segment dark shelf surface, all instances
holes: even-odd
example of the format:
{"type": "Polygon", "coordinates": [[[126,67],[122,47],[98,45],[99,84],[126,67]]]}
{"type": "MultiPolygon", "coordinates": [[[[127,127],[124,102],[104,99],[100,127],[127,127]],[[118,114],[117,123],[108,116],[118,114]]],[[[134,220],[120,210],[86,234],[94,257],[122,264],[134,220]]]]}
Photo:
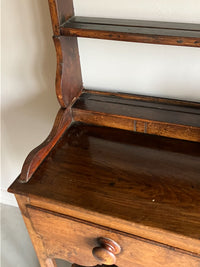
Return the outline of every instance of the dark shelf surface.
{"type": "MultiPolygon", "coordinates": [[[[40,197],[86,210],[90,213],[94,212],[103,215],[123,220],[128,224],[135,223],[152,228],[157,231],[168,231],[175,234],[194,239],[199,243],[200,211],[200,143],[179,140],[137,133],[105,127],[95,126],[74,122],[40,166],[28,183],[22,184],[16,180],[9,190],[11,192],[40,197]]],[[[181,237],[182,243],[186,240],[181,237]]]]}
{"type": "Polygon", "coordinates": [[[140,96],[138,95],[126,96],[126,94],[116,94],[99,92],[93,93],[88,91],[81,95],[73,106],[73,113],[76,119],[77,120],[89,123],[99,124],[106,126],[112,125],[115,127],[119,127],[123,129],[147,133],[193,141],[200,141],[200,103],[167,99],[161,98],[140,96]],[[106,124],[107,120],[109,124],[106,124]]]}
{"type": "Polygon", "coordinates": [[[195,102],[196,106],[182,106],[174,104],[163,103],[147,101],[143,100],[138,100],[122,98],[118,96],[106,95],[101,94],[97,95],[88,93],[85,93],[80,96],[72,108],[79,109],[118,115],[132,117],[154,121],[158,121],[176,124],[189,126],[200,127],[200,104],[196,103],[195,102]]]}
{"type": "Polygon", "coordinates": [[[71,36],[94,38],[113,40],[147,43],[164,44],[172,45],[187,46],[200,47],[200,24],[184,23],[179,23],[135,20],[117,19],[102,18],[82,17],[74,16],[64,23],[61,27],[61,31],[62,35],[71,36]]]}

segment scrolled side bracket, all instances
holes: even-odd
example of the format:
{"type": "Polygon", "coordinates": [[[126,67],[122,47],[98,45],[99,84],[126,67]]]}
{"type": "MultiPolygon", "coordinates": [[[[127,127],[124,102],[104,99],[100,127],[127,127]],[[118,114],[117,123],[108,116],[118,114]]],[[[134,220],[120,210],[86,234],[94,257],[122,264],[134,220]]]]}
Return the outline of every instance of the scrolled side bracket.
{"type": "Polygon", "coordinates": [[[58,113],[55,120],[54,125],[49,135],[44,142],[30,152],[25,161],[22,168],[21,174],[18,180],[19,182],[23,183],[27,183],[30,179],[39,166],[45,158],[53,148],[61,137],[67,128],[68,128],[72,121],[72,117],[71,110],[70,108],[66,109],[61,108],[58,113]]]}

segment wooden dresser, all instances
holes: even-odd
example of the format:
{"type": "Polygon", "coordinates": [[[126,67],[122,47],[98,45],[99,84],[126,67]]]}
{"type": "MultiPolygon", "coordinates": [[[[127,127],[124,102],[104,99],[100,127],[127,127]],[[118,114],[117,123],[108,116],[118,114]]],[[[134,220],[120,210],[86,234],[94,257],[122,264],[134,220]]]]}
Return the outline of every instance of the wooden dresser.
{"type": "Polygon", "coordinates": [[[7,191],[14,193],[17,200],[39,260],[42,267],[55,267],[57,258],[71,262],[74,266],[151,267],[200,267],[200,103],[144,96],[94,91],[83,89],[77,41],[77,37],[82,37],[135,42],[200,47],[200,25],[190,24],[80,17],[74,16],[73,0],[49,0],[57,58],[56,92],[61,108],[58,112],[52,131],[45,141],[30,153],[24,163],[21,174],[7,191]]]}

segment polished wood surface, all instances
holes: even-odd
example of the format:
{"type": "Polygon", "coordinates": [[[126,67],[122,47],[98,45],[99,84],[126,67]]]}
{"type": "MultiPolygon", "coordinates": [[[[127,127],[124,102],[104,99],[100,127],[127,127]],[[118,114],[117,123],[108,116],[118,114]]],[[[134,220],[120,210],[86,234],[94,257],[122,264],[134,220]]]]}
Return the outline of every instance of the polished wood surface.
{"type": "MultiPolygon", "coordinates": [[[[128,131],[103,127],[91,126],[80,123],[73,123],[64,136],[43,162],[27,184],[21,184],[17,179],[8,191],[15,193],[43,198],[61,205],[69,205],[85,211],[89,220],[88,212],[92,214],[99,214],[99,217],[107,216],[122,220],[125,224],[128,232],[140,234],[146,238],[156,238],[159,242],[171,244],[175,242],[177,246],[196,253],[200,253],[199,229],[200,225],[200,166],[199,161],[200,157],[200,143],[179,140],[136,133],[128,131]],[[143,232],[143,227],[148,229],[143,232]],[[169,237],[173,232],[173,238],[169,237]]],[[[123,227],[121,222],[114,227],[123,227]]]]}
{"type": "Polygon", "coordinates": [[[184,106],[194,108],[200,108],[200,103],[198,102],[189,101],[178,99],[174,99],[159,97],[144,95],[132,94],[128,93],[112,92],[107,91],[109,90],[104,91],[100,91],[89,89],[83,89],[83,93],[88,93],[94,95],[110,96],[128,99],[143,101],[153,103],[160,103],[168,105],[184,106]]]}
{"type": "Polygon", "coordinates": [[[135,100],[133,95],[131,96],[124,94],[95,93],[87,91],[81,95],[73,106],[73,116],[75,120],[93,124],[129,130],[137,132],[153,134],[187,140],[194,141],[200,141],[200,104],[196,103],[183,101],[184,102],[174,100],[162,99],[157,98],[140,96],[135,95],[135,100]]]}
{"type": "Polygon", "coordinates": [[[115,262],[116,264],[116,255],[120,254],[121,252],[121,248],[119,244],[110,238],[100,237],[97,239],[99,244],[98,245],[97,247],[93,248],[92,252],[94,257],[101,263],[108,265],[113,265],[115,262]]]}
{"type": "Polygon", "coordinates": [[[49,4],[50,11],[51,15],[52,23],[53,28],[54,36],[59,36],[60,34],[60,25],[61,25],[67,20],[74,15],[74,11],[73,0],[48,0],[49,4]]]}
{"type": "Polygon", "coordinates": [[[146,21],[133,20],[119,19],[101,18],[85,17],[73,17],[63,23],[60,28],[61,34],[67,36],[71,36],[93,38],[124,41],[145,43],[162,44],[184,46],[200,47],[200,24],[173,23],[166,22],[146,21]]]}
{"type": "Polygon", "coordinates": [[[79,56],[77,39],[70,37],[60,37],[55,36],[54,40],[57,56],[57,61],[56,84],[56,91],[57,97],[61,107],[65,108],[70,106],[80,95],[83,88],[79,56]]]}
{"type": "MultiPolygon", "coordinates": [[[[41,267],[57,267],[55,260],[56,259],[50,258],[47,255],[46,249],[42,240],[35,231],[35,230],[32,223],[29,218],[27,211],[27,207],[26,206],[29,201],[29,200],[26,196],[16,195],[15,196],[16,198],[23,217],[25,224],[32,242],[35,250],[41,267]]],[[[26,248],[24,248],[24,252],[27,253],[26,250],[26,248]]]]}
{"type": "MultiPolygon", "coordinates": [[[[118,267],[115,265],[108,265],[110,266],[106,265],[96,265],[93,267],[118,267]]],[[[73,264],[72,267],[82,267],[84,266],[77,265],[78,264],[73,264]]],[[[88,267],[89,266],[85,266],[84,267],[88,267]]]]}
{"type": "Polygon", "coordinates": [[[81,17],[74,16],[73,0],[49,0],[49,4],[53,28],[53,37],[57,55],[56,94],[61,107],[51,133],[45,141],[28,155],[20,175],[7,191],[15,194],[27,228],[37,254],[41,267],[57,267],[55,258],[60,258],[74,263],[73,267],[87,266],[106,267],[147,267],[151,266],[160,267],[200,267],[200,112],[200,104],[186,101],[107,92],[88,91],[83,89],[77,37],[83,37],[157,44],[200,47],[200,25],[191,24],[81,17]]]}
{"type": "Polygon", "coordinates": [[[57,57],[56,87],[56,91],[57,97],[61,107],[65,108],[70,106],[76,99],[80,94],[83,88],[81,71],[79,55],[78,47],[77,38],[73,37],[64,37],[60,36],[60,26],[63,22],[74,14],[73,0],[49,0],[49,4],[50,8],[54,35],[53,37],[55,45],[57,57]]]}
{"type": "Polygon", "coordinates": [[[72,120],[98,125],[106,126],[144,133],[153,134],[164,136],[171,137],[193,141],[200,141],[200,104],[184,101],[184,104],[175,100],[175,103],[166,100],[166,103],[158,98],[148,98],[135,96],[135,98],[124,95],[101,93],[85,92],[78,99],[71,109],[60,109],[51,132],[45,141],[31,152],[24,163],[20,177],[21,182],[27,182],[43,160],[51,150],[70,124],[72,120]]]}
{"type": "Polygon", "coordinates": [[[170,267],[180,266],[181,267],[198,267],[200,263],[200,258],[196,256],[177,249],[173,249],[168,246],[161,245],[154,242],[133,236],[97,225],[81,221],[71,217],[58,214],[43,210],[27,205],[27,215],[30,219],[33,227],[37,235],[40,236],[45,247],[49,258],[60,258],[71,262],[75,262],[80,265],[85,266],[94,266],[101,263],[106,262],[108,265],[114,263],[108,255],[101,255],[103,259],[100,260],[93,256],[92,251],[99,246],[99,239],[103,237],[105,239],[113,240],[119,244],[122,250],[121,253],[116,253],[115,257],[116,265],[119,267],[132,267],[134,262],[134,266],[142,266],[147,267],[152,266],[159,267],[163,266],[170,267]]]}
{"type": "Polygon", "coordinates": [[[30,152],[25,161],[23,165],[19,180],[21,183],[25,183],[31,178],[33,174],[39,166],[44,159],[52,149],[65,131],[72,121],[72,117],[71,110],[69,109],[60,109],[57,115],[55,120],[54,125],[49,135],[44,142],[30,152]]]}
{"type": "MultiPolygon", "coordinates": [[[[97,265],[93,267],[118,267],[115,265],[108,265],[110,266],[106,265],[97,265]]],[[[72,267],[84,267],[76,264],[73,264],[72,267]]],[[[85,265],[85,267],[86,267],[86,266],[85,265]]],[[[87,267],[88,267],[88,266],[87,265],[87,267]]]]}
{"type": "MultiPolygon", "coordinates": [[[[102,264],[104,265],[97,265],[93,267],[118,267],[115,265],[108,265],[110,266],[106,265],[102,264]]],[[[84,267],[76,264],[73,264],[72,267],[84,267]]],[[[85,265],[85,267],[86,267],[86,266],[85,265]]],[[[87,267],[88,267],[88,266],[87,265],[87,267]]]]}

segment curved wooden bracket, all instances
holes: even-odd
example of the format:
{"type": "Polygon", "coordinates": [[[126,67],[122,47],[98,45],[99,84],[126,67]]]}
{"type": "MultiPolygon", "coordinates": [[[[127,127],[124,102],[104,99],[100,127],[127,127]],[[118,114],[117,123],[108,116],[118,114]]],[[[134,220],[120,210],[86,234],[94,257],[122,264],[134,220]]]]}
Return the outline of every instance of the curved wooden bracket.
{"type": "Polygon", "coordinates": [[[77,38],[69,37],[55,36],[57,37],[53,37],[55,45],[57,56],[57,62],[56,85],[56,92],[59,103],[64,108],[68,107],[80,94],[83,88],[81,72],[79,55],[78,48],[77,38]]]}
{"type": "Polygon", "coordinates": [[[54,125],[49,135],[45,141],[37,147],[30,152],[25,161],[22,168],[21,174],[18,181],[22,183],[25,183],[29,181],[33,174],[39,166],[41,163],[52,149],[61,137],[65,130],[68,128],[72,121],[71,109],[63,109],[61,108],[58,113],[55,120],[54,125]]]}
{"type": "Polygon", "coordinates": [[[60,29],[61,25],[74,15],[73,0],[49,0],[49,4],[51,15],[54,34],[54,37],[53,37],[55,45],[57,57],[56,87],[56,91],[57,97],[61,107],[65,108],[69,106],[77,96],[79,96],[83,88],[80,62],[77,38],[75,37],[67,37],[61,36],[60,29]]]}

